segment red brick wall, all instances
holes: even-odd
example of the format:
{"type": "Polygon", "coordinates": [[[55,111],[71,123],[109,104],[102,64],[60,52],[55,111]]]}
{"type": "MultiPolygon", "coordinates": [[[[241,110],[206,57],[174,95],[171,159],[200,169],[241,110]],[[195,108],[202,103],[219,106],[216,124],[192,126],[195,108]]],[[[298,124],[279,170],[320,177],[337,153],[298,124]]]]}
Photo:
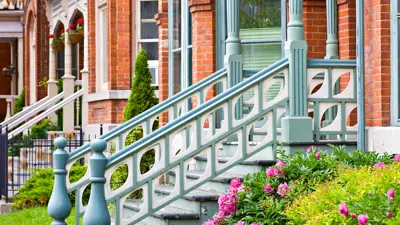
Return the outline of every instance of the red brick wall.
{"type": "Polygon", "coordinates": [[[305,35],[305,39],[308,45],[308,51],[307,58],[324,58],[326,54],[327,25],[326,18],[326,0],[304,0],[303,5],[303,18],[305,35]]]}
{"type": "Polygon", "coordinates": [[[366,126],[390,126],[390,0],[364,0],[365,8],[365,90],[365,106],[366,126]]]}
{"type": "Polygon", "coordinates": [[[88,116],[89,116],[89,124],[113,124],[120,123],[123,119],[123,112],[125,108],[126,104],[126,100],[103,100],[105,101],[101,101],[93,102],[89,103],[89,108],[90,108],[88,116]]]}
{"type": "MultiPolygon", "coordinates": [[[[159,10],[157,15],[154,17],[157,21],[159,34],[159,69],[158,73],[159,89],[159,101],[162,102],[168,98],[168,45],[169,47],[168,38],[168,0],[159,0],[158,7],[159,5],[159,10]]],[[[161,127],[168,122],[168,113],[163,113],[160,117],[159,123],[161,127]]]]}
{"type": "MultiPolygon", "coordinates": [[[[2,60],[0,60],[0,71],[1,73],[2,69],[9,66],[11,62],[11,53],[10,49],[11,47],[9,43],[0,43],[0,55],[2,56],[2,60]]],[[[2,74],[0,76],[0,84],[2,84],[0,90],[0,95],[10,95],[11,93],[11,77],[7,77],[2,74]]],[[[0,122],[1,120],[2,122],[6,115],[7,104],[5,99],[0,99],[0,122]]]]}
{"type": "MultiPolygon", "coordinates": [[[[36,51],[35,55],[36,73],[36,78],[37,84],[46,77],[48,78],[49,66],[49,37],[48,39],[49,31],[49,24],[47,16],[46,1],[44,0],[33,0],[28,2],[28,5],[25,5],[25,17],[23,18],[24,30],[24,83],[26,91],[26,99],[25,97],[26,104],[32,104],[29,102],[30,98],[30,78],[29,80],[31,66],[29,61],[31,53],[29,49],[31,37],[29,37],[30,24],[30,20],[33,19],[36,29],[36,51]]],[[[36,94],[37,100],[39,100],[47,95],[47,90],[45,86],[39,87],[37,86],[36,90],[36,94]]]]}
{"type": "MultiPolygon", "coordinates": [[[[134,32],[132,29],[132,5],[135,1],[125,0],[107,0],[108,14],[108,81],[108,90],[129,90],[130,86],[132,55],[132,44],[131,39],[134,32]]],[[[126,100],[103,100],[89,103],[89,124],[121,123],[123,118],[123,110],[127,102],[126,100]]],[[[89,41],[89,93],[92,94],[96,93],[96,19],[96,9],[97,11],[96,0],[88,0],[89,41]]]]}

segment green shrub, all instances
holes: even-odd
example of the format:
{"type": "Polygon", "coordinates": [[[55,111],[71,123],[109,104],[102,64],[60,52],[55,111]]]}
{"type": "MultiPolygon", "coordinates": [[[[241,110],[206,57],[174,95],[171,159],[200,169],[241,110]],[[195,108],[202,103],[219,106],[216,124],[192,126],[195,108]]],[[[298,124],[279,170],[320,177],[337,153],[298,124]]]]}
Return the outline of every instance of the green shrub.
{"type": "MultiPolygon", "coordinates": [[[[54,174],[52,168],[48,168],[44,169],[37,169],[31,178],[30,177],[19,191],[17,195],[14,196],[14,201],[13,208],[20,210],[27,208],[41,206],[47,206],[49,200],[53,189],[54,179],[54,174]]],[[[73,166],[70,171],[70,182],[72,183],[78,180],[86,173],[87,167],[83,166],[73,166]]],[[[89,192],[85,190],[83,198],[83,202],[87,202],[89,198],[89,192]]],[[[75,196],[73,192],[70,195],[71,204],[75,204],[75,196]]]]}
{"type": "Polygon", "coordinates": [[[16,100],[15,102],[14,111],[14,115],[22,111],[25,106],[25,89],[23,88],[20,95],[19,96],[16,100]]]}
{"type": "Polygon", "coordinates": [[[58,130],[58,127],[52,124],[50,120],[48,119],[44,119],[44,120],[39,123],[40,124],[35,125],[30,128],[30,132],[28,137],[31,139],[47,139],[48,137],[48,136],[47,132],[50,131],[54,130],[58,130]]]}
{"type": "Polygon", "coordinates": [[[308,195],[302,197],[295,201],[291,207],[287,208],[285,214],[289,220],[289,224],[357,224],[357,220],[350,217],[347,218],[339,213],[339,205],[344,201],[349,209],[349,216],[353,213],[357,215],[363,214],[367,215],[371,224],[387,224],[388,221],[393,221],[396,219],[387,217],[388,212],[392,213],[395,217],[400,211],[400,198],[396,194],[393,200],[388,200],[387,191],[393,188],[395,193],[400,193],[400,163],[396,163],[387,165],[383,168],[372,168],[367,166],[359,168],[341,168],[337,178],[329,182],[317,185],[314,192],[308,195]]]}

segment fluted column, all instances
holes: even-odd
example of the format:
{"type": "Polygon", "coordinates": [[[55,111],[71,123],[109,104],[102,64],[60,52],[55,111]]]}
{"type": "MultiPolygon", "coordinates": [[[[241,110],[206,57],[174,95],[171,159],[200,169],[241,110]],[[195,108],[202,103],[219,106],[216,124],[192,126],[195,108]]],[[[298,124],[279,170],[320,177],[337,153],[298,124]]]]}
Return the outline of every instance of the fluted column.
{"type": "Polygon", "coordinates": [[[337,19],[338,21],[337,8],[337,0],[326,0],[326,5],[327,11],[326,9],[327,21],[327,33],[326,50],[326,54],[325,59],[337,59],[339,58],[338,53],[338,26],[337,19]]]}
{"type": "Polygon", "coordinates": [[[287,27],[288,38],[285,47],[285,53],[289,61],[289,110],[286,117],[282,119],[282,141],[287,143],[304,142],[308,142],[312,141],[312,121],[308,114],[307,93],[308,95],[307,76],[307,52],[308,48],[307,43],[304,38],[303,9],[303,0],[289,0],[289,16],[290,20],[287,27]]]}
{"type": "MultiPolygon", "coordinates": [[[[240,32],[239,7],[239,1],[235,0],[227,0],[227,34],[228,36],[226,40],[226,53],[224,61],[225,67],[228,71],[228,82],[229,88],[239,83],[243,80],[243,58],[241,54],[241,45],[239,33],[240,32]]],[[[235,111],[235,117],[240,118],[242,117],[243,105],[243,100],[239,98],[238,106],[235,111]]]]}
{"type": "MultiPolygon", "coordinates": [[[[72,45],[69,40],[69,36],[67,31],[65,34],[65,73],[63,77],[62,76],[63,81],[63,85],[64,99],[70,96],[74,93],[74,81],[75,77],[72,74],[72,45]]],[[[63,108],[63,131],[66,132],[72,132],[74,129],[74,103],[72,100],[70,103],[66,104],[63,108]]]]}

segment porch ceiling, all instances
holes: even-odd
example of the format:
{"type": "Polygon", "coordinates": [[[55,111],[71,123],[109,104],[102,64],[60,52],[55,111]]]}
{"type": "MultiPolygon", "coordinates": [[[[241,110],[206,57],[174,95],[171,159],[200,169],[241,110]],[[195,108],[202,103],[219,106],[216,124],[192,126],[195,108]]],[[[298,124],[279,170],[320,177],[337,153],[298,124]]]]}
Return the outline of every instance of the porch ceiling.
{"type": "Polygon", "coordinates": [[[17,21],[0,21],[0,38],[15,38],[22,37],[23,33],[23,28],[21,22],[17,21]]]}

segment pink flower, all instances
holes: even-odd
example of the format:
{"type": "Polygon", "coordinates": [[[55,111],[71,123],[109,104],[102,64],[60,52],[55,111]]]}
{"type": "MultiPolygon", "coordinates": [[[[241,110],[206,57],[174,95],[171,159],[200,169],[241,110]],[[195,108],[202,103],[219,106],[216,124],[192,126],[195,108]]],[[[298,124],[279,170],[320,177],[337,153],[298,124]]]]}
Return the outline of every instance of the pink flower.
{"type": "Polygon", "coordinates": [[[278,159],[276,165],[280,168],[281,172],[284,168],[284,166],[285,166],[283,161],[279,160],[278,159]]]}
{"type": "Polygon", "coordinates": [[[307,149],[307,153],[309,153],[317,149],[316,148],[315,146],[311,146],[307,149]]]}
{"type": "Polygon", "coordinates": [[[210,220],[209,220],[205,222],[204,221],[203,225],[215,225],[214,221],[210,220]]]}
{"type": "Polygon", "coordinates": [[[394,161],[399,162],[400,162],[400,154],[396,154],[394,157],[394,161]]]}
{"type": "Polygon", "coordinates": [[[318,151],[315,155],[316,158],[319,159],[320,159],[321,156],[319,152],[318,151]]]}
{"type": "Polygon", "coordinates": [[[290,187],[288,186],[286,182],[284,183],[283,183],[278,186],[278,190],[277,192],[280,196],[284,197],[285,196],[289,193],[290,189],[290,187]]]}
{"type": "Polygon", "coordinates": [[[279,170],[273,167],[269,167],[266,172],[267,177],[272,177],[278,175],[282,174],[281,173],[279,170]]]}
{"type": "Polygon", "coordinates": [[[376,163],[373,167],[374,168],[382,168],[386,165],[382,162],[380,162],[376,163]]]}
{"type": "Polygon", "coordinates": [[[368,217],[366,215],[362,214],[361,213],[358,217],[358,223],[359,225],[363,225],[367,224],[368,220],[368,217]]]}
{"type": "Polygon", "coordinates": [[[237,208],[235,204],[236,203],[238,202],[238,199],[236,195],[231,195],[227,194],[229,195],[221,195],[218,200],[219,207],[219,211],[218,215],[221,217],[227,216],[231,215],[237,211],[237,208]]]}
{"type": "Polygon", "coordinates": [[[214,224],[223,223],[224,221],[224,212],[220,211],[219,210],[218,214],[217,214],[213,216],[213,220],[214,224]]]}
{"type": "Polygon", "coordinates": [[[236,225],[244,225],[244,222],[242,221],[240,221],[235,224],[236,225]]]}
{"type": "Polygon", "coordinates": [[[351,216],[352,218],[356,218],[356,214],[354,213],[352,213],[351,216]]]}
{"type": "Polygon", "coordinates": [[[392,213],[388,212],[386,216],[389,218],[393,217],[392,216],[392,213]]]}
{"type": "Polygon", "coordinates": [[[270,194],[274,192],[274,190],[268,182],[267,182],[264,188],[264,192],[270,194]]]}
{"type": "Polygon", "coordinates": [[[388,195],[388,199],[391,200],[393,200],[394,196],[394,191],[395,190],[392,189],[388,190],[387,195],[388,195]]]}
{"type": "Polygon", "coordinates": [[[339,207],[339,213],[345,216],[346,217],[350,216],[349,215],[348,208],[345,202],[342,202],[339,207]]]}

